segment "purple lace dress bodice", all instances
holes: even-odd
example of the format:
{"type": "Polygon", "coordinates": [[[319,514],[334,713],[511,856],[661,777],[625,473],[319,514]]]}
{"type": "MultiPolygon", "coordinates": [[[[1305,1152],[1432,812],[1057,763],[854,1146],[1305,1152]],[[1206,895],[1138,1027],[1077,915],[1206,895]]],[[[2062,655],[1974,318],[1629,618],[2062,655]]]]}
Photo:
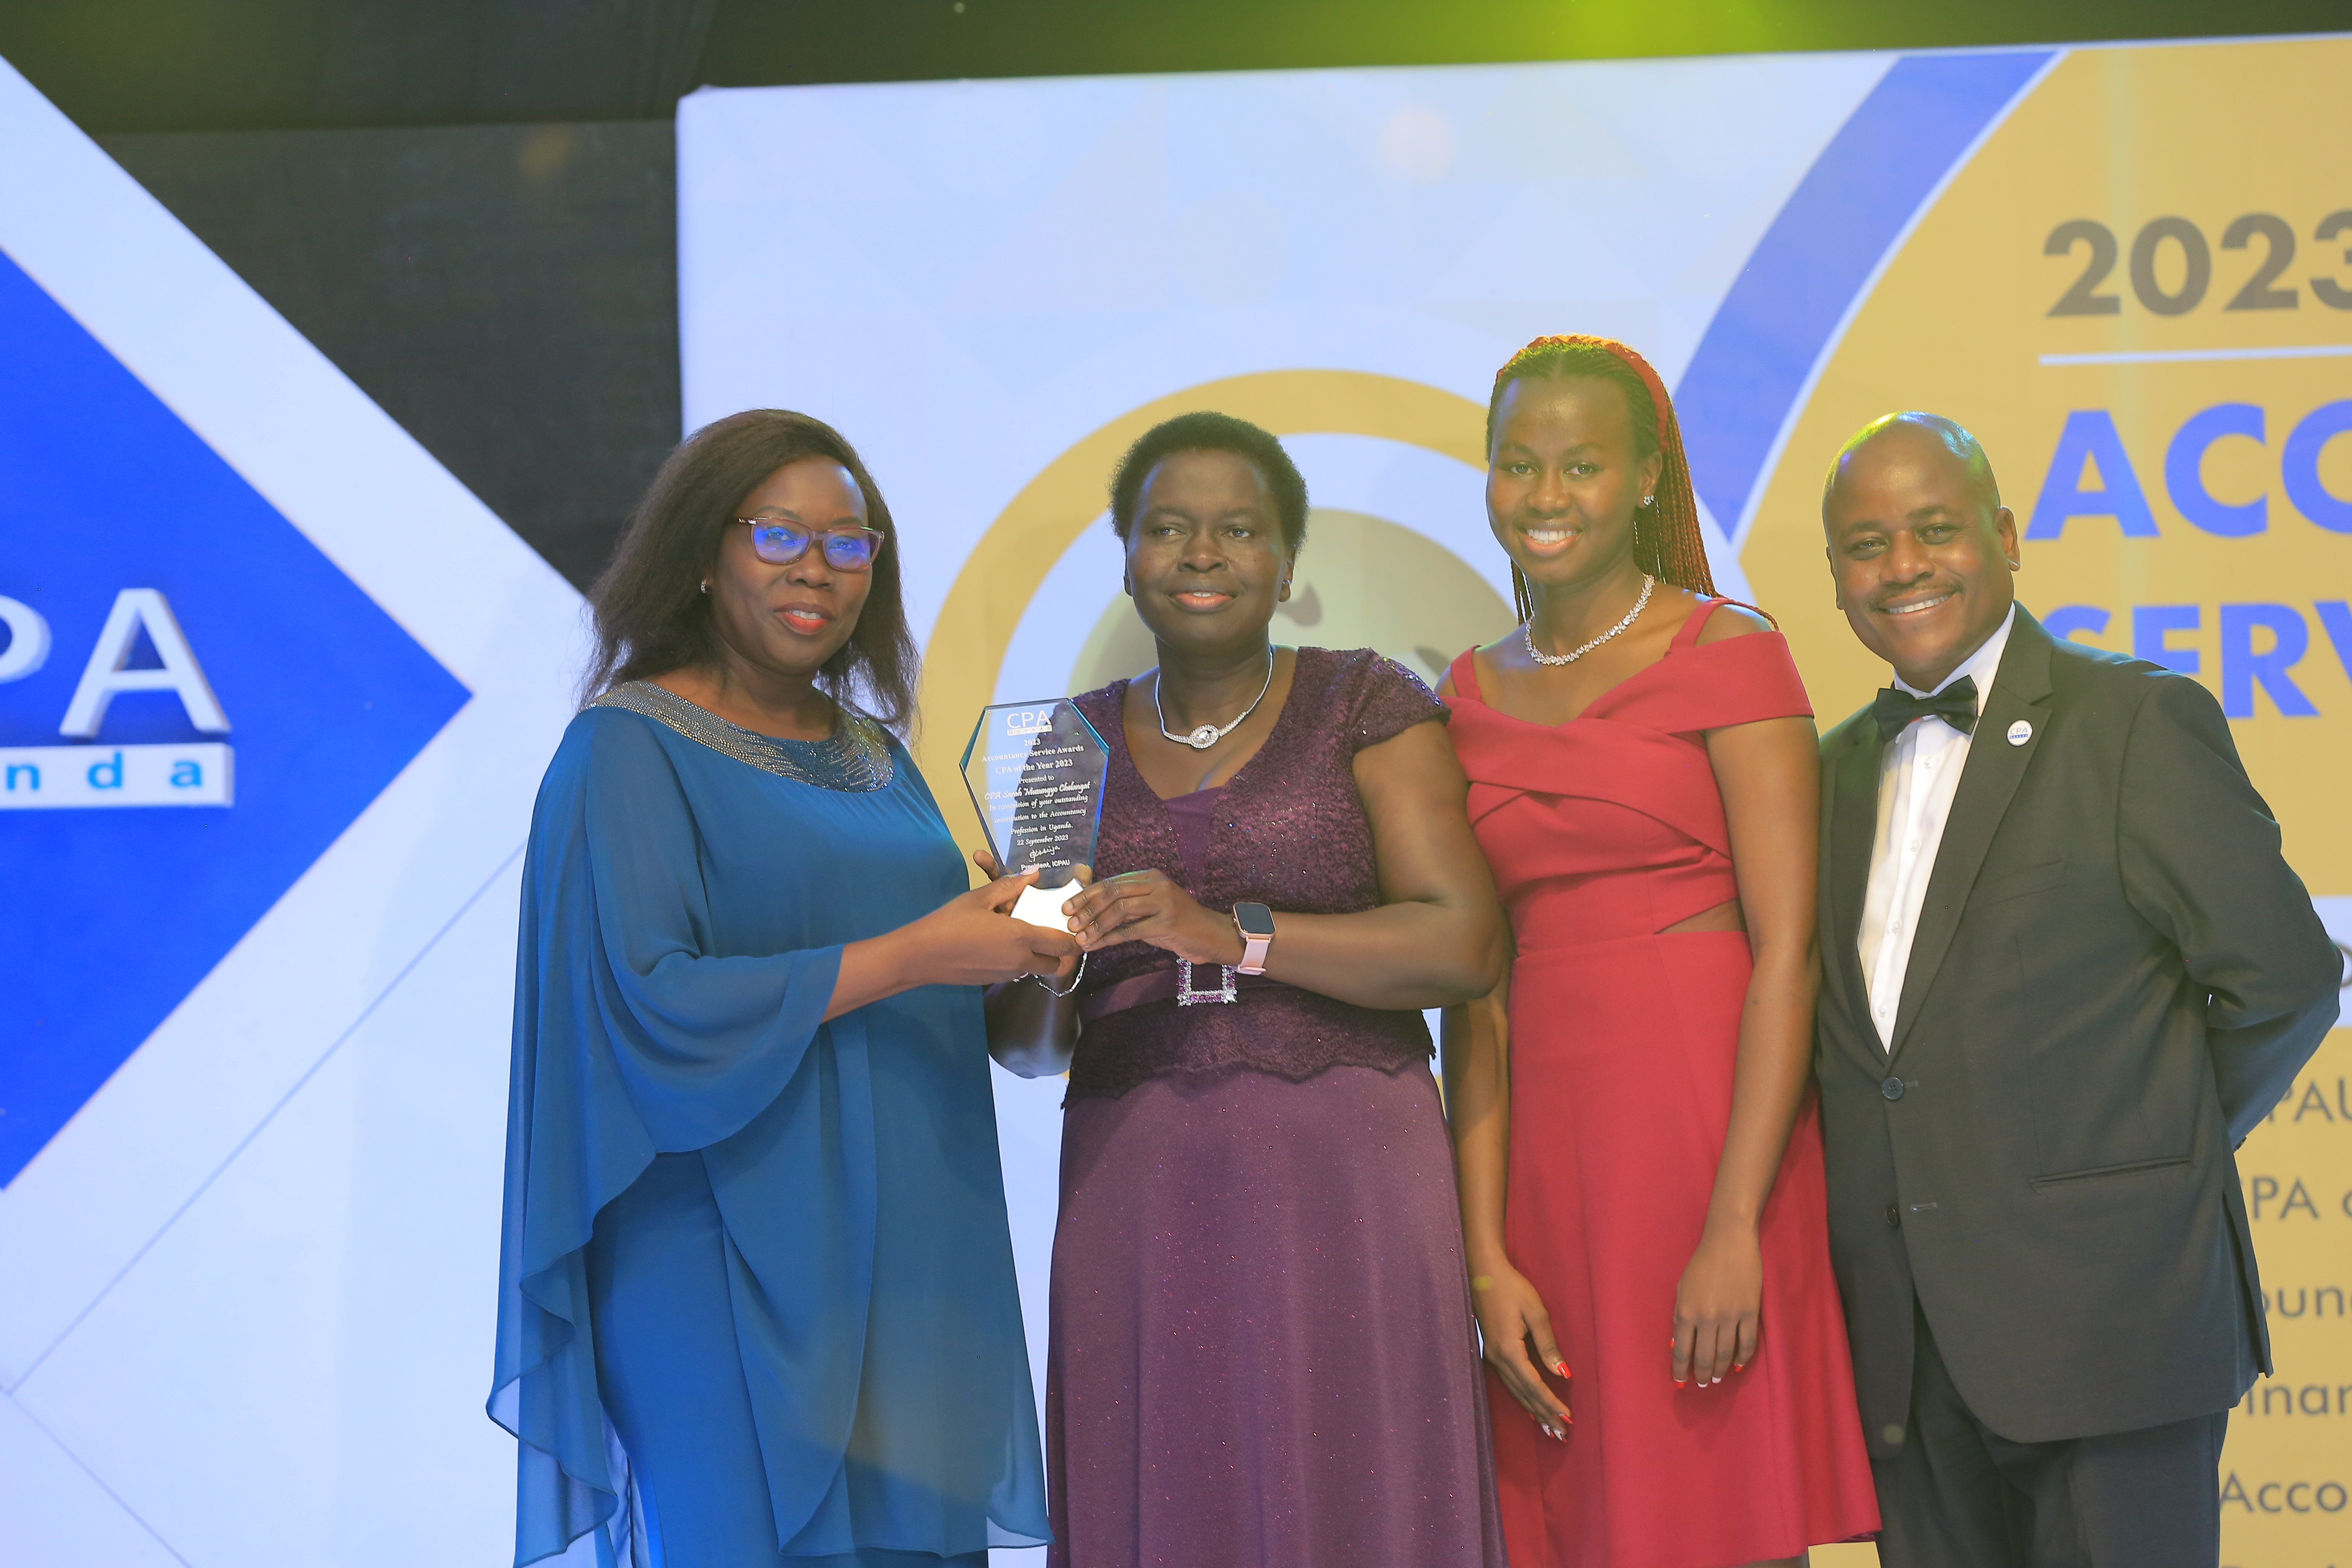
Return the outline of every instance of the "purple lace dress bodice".
{"type": "MultiPolygon", "coordinates": [[[[1097,877],[1160,868],[1211,910],[1255,900],[1282,912],[1340,913],[1374,909],[1381,900],[1371,834],[1351,770],[1356,752],[1447,713],[1426,686],[1403,667],[1368,649],[1339,651],[1301,647],[1286,701],[1262,749],[1223,787],[1180,798],[1176,812],[1147,785],[1128,752],[1120,712],[1129,682],[1123,679],[1074,700],[1107,742],[1111,755],[1095,868],[1097,877]],[[1179,815],[1206,816],[1205,843],[1198,853],[1179,840],[1179,815]]],[[[1070,1071],[1069,1100],[1116,1096],[1156,1076],[1248,1068],[1300,1081],[1339,1063],[1393,1071],[1429,1060],[1433,1045],[1420,1013],[1366,1008],[1299,988],[1244,989],[1235,1004],[1181,1007],[1171,998],[1106,1015],[1084,1027],[1070,1071]]],[[[1089,994],[1153,970],[1175,968],[1173,955],[1140,942],[1104,949],[1090,959],[1085,984],[1089,994]]],[[[1195,987],[1214,987],[1218,971],[1196,973],[1195,987]]]]}

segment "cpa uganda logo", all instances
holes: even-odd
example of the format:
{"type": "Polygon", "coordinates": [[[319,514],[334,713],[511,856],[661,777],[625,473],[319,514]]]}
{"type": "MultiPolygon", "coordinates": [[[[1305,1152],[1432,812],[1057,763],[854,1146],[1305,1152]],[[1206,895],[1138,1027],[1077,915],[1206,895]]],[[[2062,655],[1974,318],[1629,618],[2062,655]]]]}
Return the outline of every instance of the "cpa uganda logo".
{"type": "Polygon", "coordinates": [[[0,258],[0,849],[7,897],[0,900],[0,1186],[5,1186],[467,703],[469,691],[331,557],[4,252],[0,258]]]}
{"type": "MultiPolygon", "coordinates": [[[[233,803],[233,752],[227,742],[95,745],[114,699],[127,692],[165,692],[176,697],[189,727],[205,735],[226,735],[232,726],[163,592],[153,587],[129,587],[119,591],[58,726],[58,735],[83,745],[0,746],[0,809],[174,805],[227,806],[233,803]],[[143,647],[155,659],[152,666],[137,664],[143,647]]],[[[0,685],[39,674],[54,651],[51,628],[40,612],[18,599],[0,595],[0,624],[8,634],[0,654],[0,685]]]]}

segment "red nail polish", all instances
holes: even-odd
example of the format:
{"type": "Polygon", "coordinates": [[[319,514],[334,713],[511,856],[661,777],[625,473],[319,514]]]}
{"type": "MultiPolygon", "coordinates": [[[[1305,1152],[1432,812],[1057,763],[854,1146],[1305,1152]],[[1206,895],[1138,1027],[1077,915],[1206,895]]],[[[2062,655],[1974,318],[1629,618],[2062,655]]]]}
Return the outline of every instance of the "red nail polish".
{"type": "Polygon", "coordinates": [[[1570,1378],[1572,1374],[1567,1364],[1563,1361],[1556,1363],[1554,1369],[1558,1375],[1565,1379],[1570,1378]]]}
{"type": "Polygon", "coordinates": [[[1674,1383],[1678,1389],[1685,1387],[1685,1379],[1675,1379],[1674,1383]]]}

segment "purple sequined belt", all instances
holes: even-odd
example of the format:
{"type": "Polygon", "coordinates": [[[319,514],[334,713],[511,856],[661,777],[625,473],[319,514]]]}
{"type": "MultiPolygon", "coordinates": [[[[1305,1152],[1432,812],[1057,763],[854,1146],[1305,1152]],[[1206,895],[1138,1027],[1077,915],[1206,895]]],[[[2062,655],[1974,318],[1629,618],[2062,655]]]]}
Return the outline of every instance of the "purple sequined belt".
{"type": "MultiPolygon", "coordinates": [[[[1081,1023],[1091,1023],[1103,1016],[1150,1003],[1179,998],[1181,986],[1180,970],[1166,967],[1133,976],[1082,996],[1078,1004],[1081,1023]]],[[[1192,995],[1195,1001],[1213,1004],[1237,999],[1239,991],[1275,988],[1288,990],[1298,989],[1262,974],[1249,974],[1220,966],[1202,965],[1201,969],[1223,969],[1223,983],[1218,989],[1202,989],[1196,981],[1192,995]],[[1229,999],[1221,993],[1228,985],[1237,994],[1229,999]]]]}

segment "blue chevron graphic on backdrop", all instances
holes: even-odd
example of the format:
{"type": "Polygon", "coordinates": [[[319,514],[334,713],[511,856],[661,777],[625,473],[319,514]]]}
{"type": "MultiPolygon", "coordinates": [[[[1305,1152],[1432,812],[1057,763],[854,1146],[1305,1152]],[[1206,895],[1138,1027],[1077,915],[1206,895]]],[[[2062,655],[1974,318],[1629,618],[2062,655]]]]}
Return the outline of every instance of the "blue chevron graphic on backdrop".
{"type": "Polygon", "coordinates": [[[22,270],[0,258],[0,1186],[15,1177],[469,699],[469,691],[22,270]]]}

